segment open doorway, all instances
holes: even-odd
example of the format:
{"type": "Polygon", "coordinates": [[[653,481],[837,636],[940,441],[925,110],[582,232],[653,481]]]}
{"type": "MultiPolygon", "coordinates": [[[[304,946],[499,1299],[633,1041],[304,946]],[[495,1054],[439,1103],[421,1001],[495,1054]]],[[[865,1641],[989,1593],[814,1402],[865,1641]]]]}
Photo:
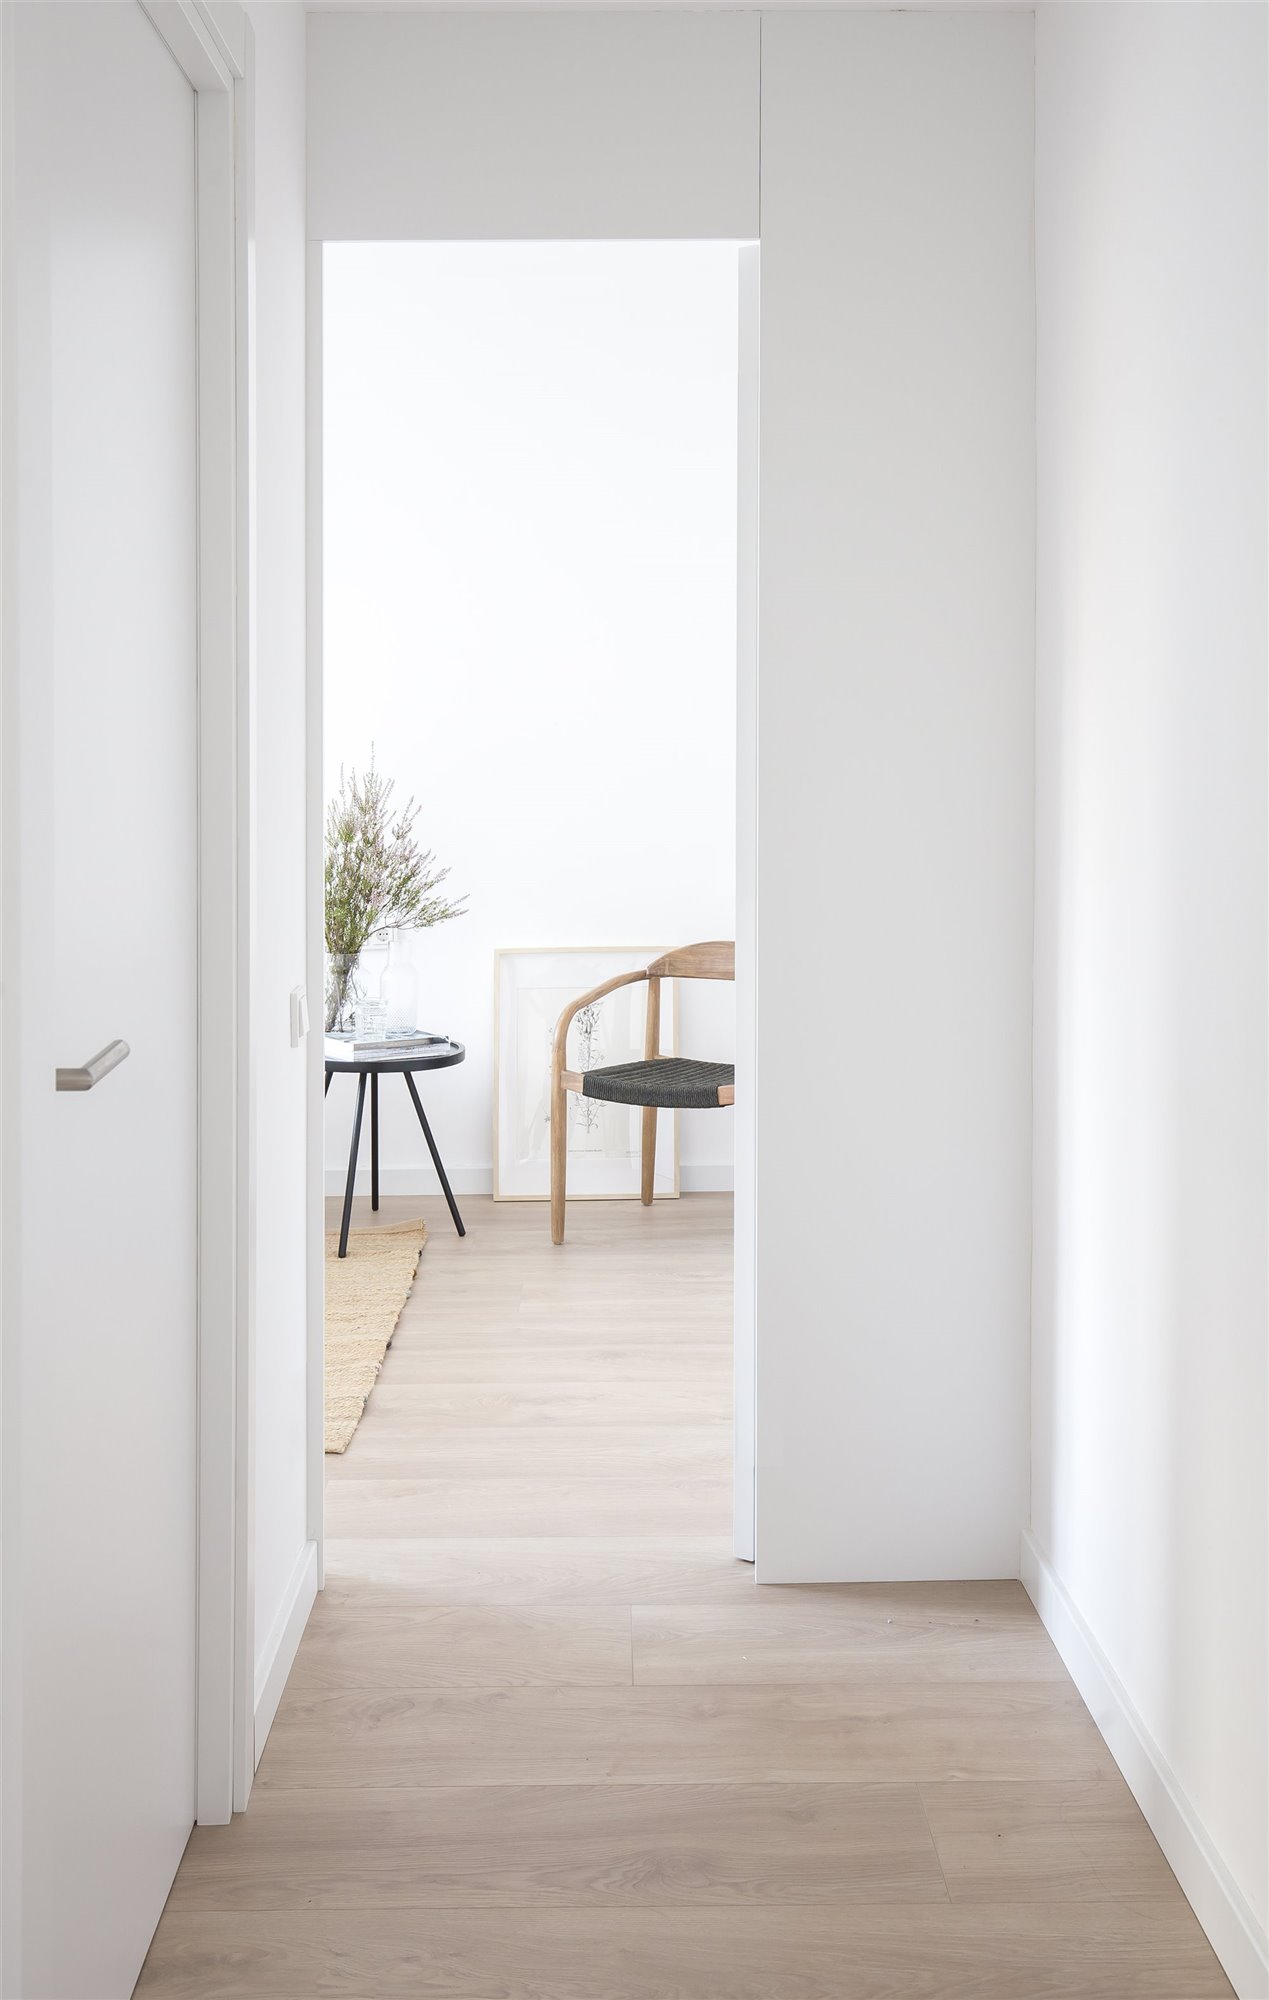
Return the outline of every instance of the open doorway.
{"type": "MultiPolygon", "coordinates": [[[[737,687],[745,688],[744,469],[744,250],[734,243],[327,244],[321,282],[323,798],[390,785],[389,824],[405,811],[439,921],[372,939],[361,952],[339,1027],[357,1043],[410,1028],[441,1037],[436,1068],[369,1081],[328,1067],[322,1179],[334,1252],[347,1217],[349,1257],[329,1291],[355,1347],[365,1332],[347,1282],[360,1243],[391,1264],[390,1236],[402,1237],[386,1311],[406,1297],[382,1373],[371,1344],[352,1377],[327,1384],[341,1404],[328,1455],[328,1531],[338,1575],[352,1542],[406,1542],[569,1543],[572,1564],[620,1571],[637,1549],[676,1545],[697,1574],[752,1552],[752,1464],[742,1447],[733,1522],[732,1109],[661,1112],[654,1204],[639,1204],[640,1113],[570,1098],[568,1238],[550,1242],[549,1159],[548,1071],[550,1026],[577,993],[678,945],[737,937],[737,687]]],[[[738,1043],[734,984],[668,981],[661,1049],[731,1065],[738,1043]]],[[[588,1065],[642,1050],[642,1001],[592,1020],[588,1065]]],[[[739,1406],[751,1408],[750,1358],[743,1340],[739,1406]]]]}

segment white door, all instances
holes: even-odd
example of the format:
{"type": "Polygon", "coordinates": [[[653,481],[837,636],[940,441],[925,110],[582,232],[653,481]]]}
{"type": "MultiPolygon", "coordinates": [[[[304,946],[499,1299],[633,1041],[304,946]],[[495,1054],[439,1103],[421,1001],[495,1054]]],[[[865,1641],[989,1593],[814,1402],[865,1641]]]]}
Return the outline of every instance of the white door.
{"type": "Polygon", "coordinates": [[[17,966],[7,989],[22,1147],[6,1309],[18,1318],[20,1425],[16,1614],[20,1691],[20,1813],[17,1904],[20,2000],[110,2000],[130,1994],[195,1815],[196,968],[195,103],[192,87],[134,0],[22,1],[9,14],[10,237],[6,252],[6,437],[10,539],[9,671],[17,678],[6,889],[17,901],[17,966]],[[118,1037],[130,1054],[90,1091],[57,1092],[55,1068],[79,1064],[118,1037]]]}

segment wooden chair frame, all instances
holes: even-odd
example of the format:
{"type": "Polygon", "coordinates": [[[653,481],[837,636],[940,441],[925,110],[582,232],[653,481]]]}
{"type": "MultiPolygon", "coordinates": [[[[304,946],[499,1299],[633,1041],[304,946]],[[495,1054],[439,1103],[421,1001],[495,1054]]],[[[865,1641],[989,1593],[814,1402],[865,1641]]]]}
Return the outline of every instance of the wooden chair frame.
{"type": "MultiPolygon", "coordinates": [[[[557,1024],[553,1047],[551,1097],[551,1228],[553,1244],[560,1245],[564,1240],[567,1167],[567,1093],[583,1093],[583,1074],[566,1069],[568,1029],[579,1011],[621,987],[646,981],[649,987],[645,1031],[645,1061],[659,1055],[661,981],[665,978],[690,978],[735,981],[735,947],[732,941],[711,941],[678,948],[661,956],[646,968],[620,974],[581,995],[566,1007],[557,1024]]],[[[641,1201],[647,1207],[653,1198],[658,1106],[643,1106],[642,1110],[641,1201]]],[[[717,1100],[720,1107],[734,1104],[734,1085],[720,1085],[717,1100]]]]}

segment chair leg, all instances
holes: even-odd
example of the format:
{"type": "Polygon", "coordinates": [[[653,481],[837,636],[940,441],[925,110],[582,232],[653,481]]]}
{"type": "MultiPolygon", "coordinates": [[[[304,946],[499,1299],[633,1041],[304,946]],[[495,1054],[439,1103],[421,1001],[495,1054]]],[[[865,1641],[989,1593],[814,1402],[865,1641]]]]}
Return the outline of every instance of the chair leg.
{"type": "Polygon", "coordinates": [[[565,1220],[567,1153],[567,1094],[562,1084],[553,1081],[551,1100],[550,1162],[551,1168],[551,1233],[553,1245],[561,1245],[564,1239],[565,1220]]]}
{"type": "MultiPolygon", "coordinates": [[[[642,1116],[641,1181],[641,1198],[643,1205],[649,1206],[653,1203],[657,1125],[657,1107],[645,1107],[642,1116]]],[[[645,1023],[645,1060],[655,1059],[660,1051],[660,1013],[661,981],[659,977],[650,977],[648,984],[645,1023]]]]}
{"type": "Polygon", "coordinates": [[[653,1199],[658,1112],[656,1107],[644,1107],[642,1118],[641,1199],[644,1206],[651,1206],[653,1199]]]}

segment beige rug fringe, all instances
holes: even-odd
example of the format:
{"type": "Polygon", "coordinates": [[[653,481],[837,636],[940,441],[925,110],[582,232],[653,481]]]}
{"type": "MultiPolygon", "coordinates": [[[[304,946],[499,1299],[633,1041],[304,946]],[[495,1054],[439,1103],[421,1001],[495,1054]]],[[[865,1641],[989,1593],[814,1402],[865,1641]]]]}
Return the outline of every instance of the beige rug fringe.
{"type": "Polygon", "coordinates": [[[351,1231],[346,1258],[338,1259],[338,1231],[327,1232],[325,1271],[325,1453],[344,1453],[356,1430],[414,1280],[428,1232],[420,1219],[389,1226],[351,1231]]]}

